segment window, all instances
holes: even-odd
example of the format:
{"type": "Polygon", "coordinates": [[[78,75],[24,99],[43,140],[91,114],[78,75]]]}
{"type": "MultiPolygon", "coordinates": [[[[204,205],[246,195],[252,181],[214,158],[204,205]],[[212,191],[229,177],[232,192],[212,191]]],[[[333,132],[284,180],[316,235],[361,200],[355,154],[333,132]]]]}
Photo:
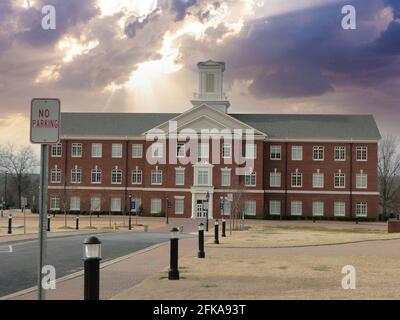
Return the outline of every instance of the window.
{"type": "Polygon", "coordinates": [[[256,159],[257,149],[255,144],[246,144],[246,158],[249,159],[256,159]]]}
{"type": "Polygon", "coordinates": [[[132,170],[132,184],[141,184],[142,182],[142,170],[136,169],[134,170],[132,170]]]}
{"type": "Polygon", "coordinates": [[[82,157],[82,143],[72,143],[71,149],[71,153],[72,157],[82,157]]]}
{"type": "Polygon", "coordinates": [[[345,188],[345,174],[339,171],[338,173],[335,173],[334,178],[334,187],[337,188],[345,188]]]}
{"type": "Polygon", "coordinates": [[[367,187],[367,174],[362,171],[360,173],[356,174],[356,188],[362,189],[366,189],[367,187]]]}
{"type": "Polygon", "coordinates": [[[70,199],[70,210],[73,211],[79,211],[80,209],[80,197],[78,196],[72,196],[70,199]]]}
{"type": "Polygon", "coordinates": [[[60,197],[58,196],[54,196],[50,198],[50,210],[60,210],[60,197]]]}
{"type": "Polygon", "coordinates": [[[141,144],[132,144],[132,158],[142,158],[143,156],[143,145],[141,144]]]}
{"type": "Polygon", "coordinates": [[[356,147],[356,160],[359,161],[367,161],[368,148],[364,146],[359,146],[361,147],[356,147]]]}
{"type": "Polygon", "coordinates": [[[232,145],[229,143],[223,143],[222,148],[222,158],[231,158],[232,154],[232,145]]]}
{"type": "Polygon", "coordinates": [[[92,157],[95,158],[101,158],[102,156],[102,144],[100,143],[92,143],[92,157]]]}
{"type": "Polygon", "coordinates": [[[111,209],[110,207],[111,212],[120,212],[121,210],[121,198],[117,197],[112,197],[111,200],[111,209]]]}
{"type": "Polygon", "coordinates": [[[343,201],[335,201],[334,204],[334,216],[345,216],[346,203],[343,201]]]}
{"type": "Polygon", "coordinates": [[[273,160],[280,160],[281,158],[281,146],[277,145],[274,145],[270,146],[270,159],[273,160]]]}
{"type": "Polygon", "coordinates": [[[209,157],[209,144],[207,143],[200,143],[198,146],[198,150],[199,158],[204,159],[208,159],[209,157]]]}
{"type": "Polygon", "coordinates": [[[291,201],[291,215],[302,215],[302,201],[291,201]]]}
{"type": "Polygon", "coordinates": [[[291,181],[292,187],[302,187],[302,173],[301,173],[296,170],[296,172],[292,173],[291,177],[291,181]]]}
{"type": "Polygon", "coordinates": [[[112,144],[112,158],[121,158],[122,156],[122,144],[112,144]]]}
{"type": "Polygon", "coordinates": [[[152,170],[151,173],[151,184],[156,185],[161,185],[162,183],[162,171],[157,168],[156,170],[152,170]]]}
{"type": "Polygon", "coordinates": [[[92,197],[91,196],[90,210],[93,212],[97,212],[101,210],[101,198],[96,196],[92,197]]]}
{"type": "Polygon", "coordinates": [[[178,185],[184,185],[185,181],[185,170],[182,168],[176,168],[175,175],[175,184],[178,185]]]}
{"type": "Polygon", "coordinates": [[[324,202],[320,201],[313,201],[312,206],[312,210],[313,216],[323,216],[324,214],[324,202]]]}
{"type": "Polygon", "coordinates": [[[300,161],[303,160],[303,147],[301,146],[292,146],[292,160],[296,161],[300,161]]]}
{"type": "Polygon", "coordinates": [[[345,161],[345,147],[343,146],[336,146],[335,149],[335,161],[345,161]]]}
{"type": "Polygon", "coordinates": [[[163,156],[163,144],[161,143],[153,143],[151,147],[152,155],[153,158],[162,158],[163,156]]]}
{"type": "Polygon", "coordinates": [[[323,188],[324,186],[324,174],[319,172],[315,173],[314,172],[312,178],[313,178],[312,182],[313,184],[313,188],[323,188]]]}
{"type": "Polygon", "coordinates": [[[225,200],[223,204],[223,209],[221,210],[221,214],[226,215],[230,215],[231,213],[231,202],[226,200],[225,200]]]}
{"type": "Polygon", "coordinates": [[[51,183],[61,183],[61,169],[59,169],[56,165],[51,171],[51,183]]]}
{"type": "Polygon", "coordinates": [[[161,199],[151,199],[151,214],[157,214],[161,213],[161,199]]]}
{"type": "Polygon", "coordinates": [[[270,172],[270,187],[281,187],[281,174],[282,173],[274,171],[276,172],[270,172]]]}
{"type": "Polygon", "coordinates": [[[254,216],[256,215],[256,201],[254,200],[247,200],[249,201],[245,201],[245,215],[254,216]]]}
{"type": "Polygon", "coordinates": [[[253,172],[249,173],[248,172],[245,176],[245,185],[248,186],[256,186],[256,174],[254,170],[253,172]]]}
{"type": "Polygon", "coordinates": [[[176,152],[176,156],[179,158],[184,158],[185,156],[185,144],[183,143],[178,143],[176,149],[177,147],[176,152]]]}
{"type": "Polygon", "coordinates": [[[322,146],[314,146],[313,149],[313,160],[324,160],[324,147],[322,146]]]}
{"type": "Polygon", "coordinates": [[[184,212],[184,199],[182,198],[175,198],[175,214],[183,214],[184,212]]]}
{"type": "Polygon", "coordinates": [[[356,216],[365,217],[367,216],[367,202],[357,202],[356,205],[356,216]]]}
{"type": "Polygon", "coordinates": [[[229,169],[221,169],[221,185],[224,186],[230,186],[231,184],[231,170],[229,169]]]}
{"type": "Polygon", "coordinates": [[[51,151],[51,156],[54,157],[61,157],[62,155],[62,144],[60,143],[56,143],[58,144],[52,144],[51,151]]]}
{"type": "Polygon", "coordinates": [[[102,174],[101,170],[98,169],[97,166],[93,169],[92,168],[91,175],[91,183],[101,183],[102,174]]]}
{"type": "Polygon", "coordinates": [[[198,169],[198,171],[197,184],[201,186],[202,185],[206,186],[209,185],[209,170],[207,169],[198,169]]]}
{"type": "Polygon", "coordinates": [[[281,201],[277,200],[270,200],[269,205],[269,211],[270,215],[280,215],[281,213],[281,201]]]}
{"type": "Polygon", "coordinates": [[[114,184],[121,184],[122,180],[122,170],[118,169],[118,167],[116,167],[112,170],[111,175],[111,183],[114,184]]]}
{"type": "Polygon", "coordinates": [[[71,183],[81,183],[82,174],[81,173],[81,169],[78,169],[76,165],[75,168],[71,170],[71,183]]]}
{"type": "Polygon", "coordinates": [[[206,92],[214,92],[215,90],[215,75],[211,73],[207,73],[206,76],[206,92]]]}

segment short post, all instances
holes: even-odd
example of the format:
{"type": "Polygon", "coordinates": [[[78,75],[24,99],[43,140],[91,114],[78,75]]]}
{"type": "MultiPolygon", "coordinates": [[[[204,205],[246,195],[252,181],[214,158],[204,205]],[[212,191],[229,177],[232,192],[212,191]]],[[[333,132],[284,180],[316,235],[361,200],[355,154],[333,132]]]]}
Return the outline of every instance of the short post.
{"type": "Polygon", "coordinates": [[[50,232],[51,228],[50,229],[51,217],[52,216],[48,215],[47,224],[47,231],[50,232]]]}
{"type": "Polygon", "coordinates": [[[219,235],[219,221],[217,220],[215,221],[214,230],[214,244],[219,244],[218,233],[219,235]]]}
{"type": "Polygon", "coordinates": [[[225,219],[222,219],[222,237],[226,237],[226,232],[225,234],[226,227],[226,223],[225,219]]]}
{"type": "Polygon", "coordinates": [[[12,234],[12,216],[10,213],[8,216],[8,234],[12,234]]]}
{"type": "Polygon", "coordinates": [[[316,219],[314,215],[312,218],[313,219],[313,223],[317,222],[316,221],[316,219]]]}
{"type": "Polygon", "coordinates": [[[80,220],[79,216],[76,216],[76,230],[79,230],[79,218],[80,220]]]}
{"type": "Polygon", "coordinates": [[[84,245],[83,259],[84,261],[84,300],[99,300],[100,276],[101,247],[101,242],[96,236],[92,236],[85,239],[83,243],[84,245]]]}
{"type": "Polygon", "coordinates": [[[202,223],[201,222],[198,228],[198,243],[199,245],[198,258],[205,258],[204,245],[204,224],[202,223]]]}
{"type": "Polygon", "coordinates": [[[171,229],[170,250],[170,267],[168,275],[168,279],[171,280],[179,280],[178,259],[178,239],[179,241],[178,234],[179,230],[175,227],[171,229]]]}

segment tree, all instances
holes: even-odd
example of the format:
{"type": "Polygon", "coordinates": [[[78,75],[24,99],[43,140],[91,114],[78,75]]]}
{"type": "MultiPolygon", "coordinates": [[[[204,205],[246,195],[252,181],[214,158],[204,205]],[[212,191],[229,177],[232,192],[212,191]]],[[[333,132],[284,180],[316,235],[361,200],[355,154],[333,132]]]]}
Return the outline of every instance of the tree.
{"type": "Polygon", "coordinates": [[[398,179],[400,172],[400,155],[397,150],[398,142],[396,138],[392,136],[385,136],[382,140],[379,145],[378,168],[379,177],[380,191],[381,204],[383,212],[383,216],[386,217],[389,211],[394,209],[396,189],[399,187],[396,184],[396,180],[398,179]]]}
{"type": "Polygon", "coordinates": [[[29,179],[28,175],[34,172],[34,168],[38,166],[38,161],[36,155],[35,155],[31,146],[24,146],[16,148],[13,144],[9,143],[3,146],[0,146],[0,167],[8,172],[11,180],[15,185],[17,190],[18,198],[18,207],[21,208],[21,204],[22,194],[28,186],[29,179]]]}

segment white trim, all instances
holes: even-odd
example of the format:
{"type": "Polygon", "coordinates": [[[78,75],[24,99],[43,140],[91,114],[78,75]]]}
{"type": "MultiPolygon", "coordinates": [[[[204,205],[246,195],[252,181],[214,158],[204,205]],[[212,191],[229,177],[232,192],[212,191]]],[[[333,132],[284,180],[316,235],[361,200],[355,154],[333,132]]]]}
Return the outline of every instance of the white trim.
{"type": "MultiPolygon", "coordinates": [[[[349,194],[358,195],[378,195],[381,193],[377,192],[360,192],[340,191],[318,191],[298,190],[288,190],[287,193],[290,194],[321,194],[342,195],[351,195],[349,194]]],[[[286,193],[285,190],[265,190],[265,193],[273,193],[282,194],[286,193]]]]}
{"type": "Polygon", "coordinates": [[[305,142],[313,142],[317,143],[322,142],[327,142],[346,143],[377,143],[381,140],[380,139],[376,140],[377,139],[371,140],[363,140],[343,139],[325,139],[297,138],[276,138],[271,139],[267,138],[266,140],[268,141],[275,142],[300,142],[298,143],[305,142]]]}

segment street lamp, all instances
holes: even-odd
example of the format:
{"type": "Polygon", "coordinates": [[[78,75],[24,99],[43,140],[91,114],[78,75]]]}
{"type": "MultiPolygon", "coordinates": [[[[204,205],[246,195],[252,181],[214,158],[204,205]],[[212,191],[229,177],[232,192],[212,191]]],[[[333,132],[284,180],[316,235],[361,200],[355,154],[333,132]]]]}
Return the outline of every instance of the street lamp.
{"type": "Polygon", "coordinates": [[[178,233],[179,235],[179,230],[175,227],[171,229],[170,248],[170,267],[168,275],[168,279],[171,280],[179,280],[178,259],[178,244],[179,238],[178,233]]]}
{"type": "Polygon", "coordinates": [[[168,212],[169,202],[169,198],[167,194],[166,195],[166,208],[165,212],[166,218],[166,224],[169,224],[168,212]]]}
{"type": "Polygon", "coordinates": [[[7,203],[7,179],[8,171],[6,171],[4,172],[5,176],[5,180],[4,193],[4,204],[6,207],[7,203]]]}
{"type": "Polygon", "coordinates": [[[132,197],[132,194],[129,194],[129,217],[128,226],[128,230],[131,230],[132,229],[131,222],[131,211],[132,199],[131,201],[132,197]]]}
{"type": "Polygon", "coordinates": [[[83,243],[84,244],[83,249],[84,271],[84,300],[99,300],[99,292],[100,274],[99,269],[101,257],[101,242],[96,236],[92,236],[85,239],[83,243]]]}
{"type": "Polygon", "coordinates": [[[206,214],[207,212],[206,219],[206,230],[208,233],[209,227],[209,201],[210,195],[208,191],[207,191],[206,195],[206,199],[208,206],[207,204],[207,209],[206,212],[207,210],[206,214]]]}

